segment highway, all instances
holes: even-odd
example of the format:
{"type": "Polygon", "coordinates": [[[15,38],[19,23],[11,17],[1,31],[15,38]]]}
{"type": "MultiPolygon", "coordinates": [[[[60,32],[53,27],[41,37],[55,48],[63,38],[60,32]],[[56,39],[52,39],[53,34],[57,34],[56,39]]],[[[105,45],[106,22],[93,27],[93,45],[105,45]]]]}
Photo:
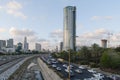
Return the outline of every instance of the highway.
{"type": "MultiPolygon", "coordinates": [[[[112,79],[104,74],[96,72],[97,71],[93,72],[92,71],[93,69],[88,70],[86,67],[85,69],[79,68],[80,67],[73,64],[70,64],[74,67],[71,68],[71,70],[73,73],[73,75],[71,75],[71,80],[108,80],[112,80],[112,79]],[[74,70],[79,69],[83,72],[82,73],[78,73],[74,70]],[[98,78],[99,76],[99,79],[98,78]]],[[[46,64],[50,65],[52,69],[56,70],[57,72],[62,74],[63,78],[63,79],[67,79],[68,77],[68,72],[64,70],[66,70],[67,69],[68,63],[67,62],[65,63],[62,62],[62,63],[58,61],[50,56],[50,57],[46,55],[42,55],[41,58],[46,64]],[[57,68],[58,67],[62,70],[57,70],[57,68]],[[67,65],[66,67],[62,65],[67,65]]]]}

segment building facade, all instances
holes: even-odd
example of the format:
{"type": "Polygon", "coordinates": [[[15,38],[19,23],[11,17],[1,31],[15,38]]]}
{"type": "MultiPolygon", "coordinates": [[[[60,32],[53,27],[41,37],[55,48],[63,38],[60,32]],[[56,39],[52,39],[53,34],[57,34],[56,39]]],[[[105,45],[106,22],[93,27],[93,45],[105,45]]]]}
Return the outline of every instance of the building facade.
{"type": "Polygon", "coordinates": [[[13,40],[14,39],[10,39],[8,40],[7,41],[7,48],[13,48],[14,45],[13,40]]]}
{"type": "Polygon", "coordinates": [[[63,47],[65,51],[70,49],[75,50],[76,49],[75,45],[76,47],[76,7],[74,6],[68,6],[64,8],[64,24],[63,37],[63,47]]]}
{"type": "Polygon", "coordinates": [[[29,45],[27,41],[27,37],[25,37],[24,40],[24,51],[28,51],[29,47],[29,45]]]}
{"type": "Polygon", "coordinates": [[[60,51],[64,50],[63,49],[63,42],[60,42],[60,51]]]}
{"type": "Polygon", "coordinates": [[[36,51],[41,51],[41,44],[37,43],[36,42],[35,47],[36,51]]]}
{"type": "Polygon", "coordinates": [[[6,41],[4,40],[0,40],[0,51],[1,49],[6,47],[6,41]]]}

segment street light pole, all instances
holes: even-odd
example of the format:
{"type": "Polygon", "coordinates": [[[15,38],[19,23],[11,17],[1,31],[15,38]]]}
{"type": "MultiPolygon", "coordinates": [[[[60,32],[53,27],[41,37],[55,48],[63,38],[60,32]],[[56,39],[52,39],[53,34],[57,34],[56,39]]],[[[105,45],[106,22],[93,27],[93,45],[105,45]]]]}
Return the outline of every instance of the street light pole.
{"type": "Polygon", "coordinates": [[[70,80],[70,48],[69,50],[69,80],[70,80]]]}
{"type": "MultiPolygon", "coordinates": [[[[68,66],[69,70],[69,80],[70,80],[70,60],[71,58],[70,53],[71,55],[70,48],[70,41],[72,37],[70,37],[69,42],[69,68],[68,66]]],[[[75,36],[75,38],[77,37],[79,36],[75,36]]]]}

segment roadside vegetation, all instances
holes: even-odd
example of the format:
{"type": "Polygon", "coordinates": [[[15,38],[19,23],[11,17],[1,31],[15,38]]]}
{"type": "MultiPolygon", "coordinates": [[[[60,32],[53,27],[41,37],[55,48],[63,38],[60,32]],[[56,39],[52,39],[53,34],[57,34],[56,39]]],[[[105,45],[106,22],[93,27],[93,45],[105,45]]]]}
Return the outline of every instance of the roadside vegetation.
{"type": "Polygon", "coordinates": [[[67,61],[68,61],[69,57],[69,52],[70,54],[71,62],[83,65],[87,65],[91,67],[97,68],[98,67],[102,69],[103,70],[111,72],[120,74],[120,47],[114,48],[103,48],[98,45],[99,44],[94,44],[90,47],[85,46],[81,47],[81,49],[80,50],[76,52],[72,50],[64,51],[57,53],[52,53],[53,57],[57,58],[61,58],[67,61]]]}

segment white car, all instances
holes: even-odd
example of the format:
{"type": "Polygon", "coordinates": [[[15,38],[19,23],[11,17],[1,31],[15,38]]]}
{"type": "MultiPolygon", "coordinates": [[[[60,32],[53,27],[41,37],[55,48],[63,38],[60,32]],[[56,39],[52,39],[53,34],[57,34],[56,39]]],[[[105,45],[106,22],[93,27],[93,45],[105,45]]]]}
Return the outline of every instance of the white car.
{"type": "Polygon", "coordinates": [[[97,74],[93,74],[93,76],[99,79],[103,79],[104,77],[104,75],[100,73],[95,73],[97,74]]]}
{"type": "MultiPolygon", "coordinates": [[[[74,74],[72,70],[70,70],[70,76],[74,76],[74,74]]],[[[67,69],[64,70],[68,73],[69,73],[69,70],[67,69]]]]}
{"type": "Polygon", "coordinates": [[[59,71],[61,71],[61,68],[59,67],[55,68],[59,71]]]}
{"type": "Polygon", "coordinates": [[[53,64],[52,67],[56,68],[57,66],[53,64]]]}
{"type": "Polygon", "coordinates": [[[89,69],[91,70],[87,70],[92,73],[96,73],[97,72],[92,69],[89,69]]]}
{"type": "MultiPolygon", "coordinates": [[[[69,73],[69,70],[70,69],[65,69],[66,72],[69,73]]],[[[73,71],[71,70],[70,70],[71,73],[73,71]]]]}
{"type": "Polygon", "coordinates": [[[79,69],[75,69],[75,72],[78,73],[82,73],[82,70],[79,69]]]}
{"type": "Polygon", "coordinates": [[[81,66],[78,67],[81,69],[87,69],[85,67],[81,66]]]}
{"type": "Polygon", "coordinates": [[[64,64],[63,67],[67,68],[68,67],[67,64],[64,64]]]}

